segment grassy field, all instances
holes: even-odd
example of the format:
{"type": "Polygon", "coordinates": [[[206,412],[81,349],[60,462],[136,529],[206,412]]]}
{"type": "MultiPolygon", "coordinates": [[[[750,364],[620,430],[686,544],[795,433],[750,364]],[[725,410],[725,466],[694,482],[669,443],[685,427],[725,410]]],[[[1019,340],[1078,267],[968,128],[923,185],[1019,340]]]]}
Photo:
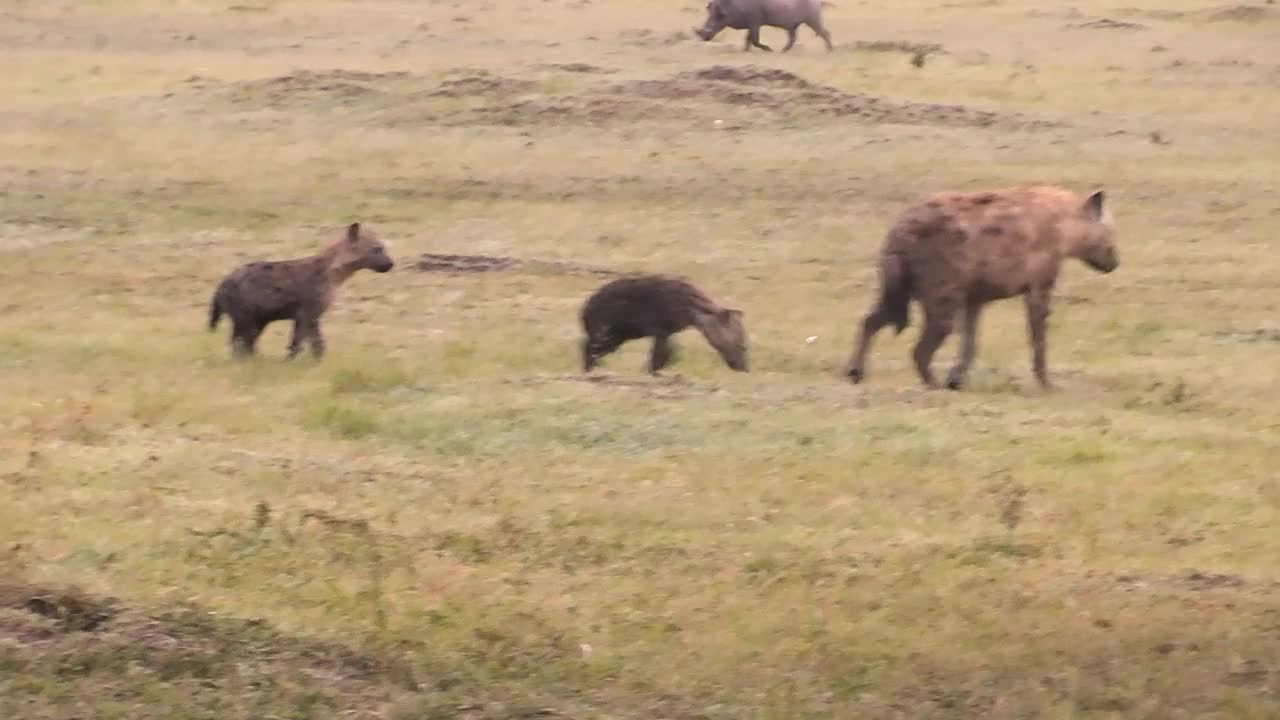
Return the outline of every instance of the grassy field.
{"type": "MultiPolygon", "coordinates": [[[[17,719],[510,718],[728,719],[837,718],[1274,718],[1280,715],[1280,364],[1280,132],[1280,7],[1163,0],[1052,2],[912,0],[828,5],[833,54],[805,28],[791,54],[741,53],[741,31],[698,43],[702,0],[97,0],[0,3],[0,500],[0,717],[17,719]],[[1060,280],[1048,342],[1054,394],[1033,383],[1020,301],[987,311],[971,390],[925,392],[908,361],[918,327],[878,338],[863,386],[839,376],[876,289],[874,258],[893,214],[927,191],[997,187],[1029,181],[1105,190],[1117,223],[1121,268],[1104,277],[1073,263],[1060,280]],[[283,363],[287,325],[269,328],[256,362],[232,363],[222,330],[206,333],[206,305],[217,279],[242,261],[308,255],[355,219],[379,231],[399,265],[390,275],[357,274],[325,320],[329,356],[283,363]],[[629,344],[589,380],[578,373],[579,305],[612,271],[682,272],[746,313],[753,372],[732,374],[694,331],[680,335],[678,363],[661,379],[643,373],[648,343],[629,344]],[[515,259],[497,270],[476,259],[456,273],[417,261],[425,252],[515,259]]],[[[935,362],[944,373],[958,348],[953,336],[935,362]]],[[[766,28],[763,41],[780,49],[784,32],[766,28]]]]}

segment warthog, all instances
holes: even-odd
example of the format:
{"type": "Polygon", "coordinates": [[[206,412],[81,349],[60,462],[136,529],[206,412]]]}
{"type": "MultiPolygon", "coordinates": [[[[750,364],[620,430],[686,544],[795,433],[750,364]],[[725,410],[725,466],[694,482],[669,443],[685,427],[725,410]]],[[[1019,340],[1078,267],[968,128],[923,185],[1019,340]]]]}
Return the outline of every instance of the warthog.
{"type": "Polygon", "coordinates": [[[798,26],[807,24],[825,43],[829,53],[832,49],[831,39],[821,20],[821,0],[711,0],[706,5],[707,17],[702,27],[693,29],[694,33],[704,41],[709,41],[725,28],[747,29],[747,36],[743,51],[748,51],[754,46],[766,51],[773,50],[760,42],[760,27],[765,26],[782,28],[788,32],[788,41],[782,52],[789,51],[795,44],[798,26]]]}
{"type": "Polygon", "coordinates": [[[209,331],[215,330],[222,314],[226,313],[233,323],[230,343],[233,357],[252,355],[258,338],[268,324],[278,320],[294,320],[294,326],[288,348],[288,358],[296,357],[304,341],[309,342],[314,358],[321,358],[326,348],[320,330],[320,318],[333,302],[337,289],[354,273],[365,268],[383,274],[395,266],[377,237],[358,223],[351,223],[342,236],[330,243],[318,254],[294,260],[253,262],[242,266],[228,274],[217,287],[209,307],[209,331]]]}
{"type": "Polygon", "coordinates": [[[1044,389],[1052,388],[1046,368],[1046,328],[1052,290],[1064,259],[1077,258],[1098,272],[1111,273],[1118,265],[1112,222],[1101,189],[1085,198],[1066,189],[1050,186],[1022,186],[987,192],[947,192],[935,194],[906,209],[891,228],[882,249],[879,267],[880,299],[864,319],[855,350],[846,371],[855,384],[864,378],[866,357],[874,334],[891,322],[899,334],[909,323],[909,302],[916,298],[924,308],[925,326],[912,354],[918,373],[926,387],[938,387],[930,367],[932,357],[951,332],[957,314],[962,318],[963,344],[957,361],[948,374],[945,385],[952,390],[963,387],[976,354],[977,323],[984,303],[1020,295],[1024,296],[1035,377],[1044,389]]]}
{"type": "Polygon", "coordinates": [[[670,336],[692,326],[697,328],[730,368],[737,371],[747,372],[747,338],[741,310],[720,305],[694,284],[682,278],[665,275],[642,275],[619,278],[600,287],[585,302],[580,317],[586,336],[582,344],[583,372],[589,372],[601,357],[613,352],[626,341],[648,337],[653,338],[648,372],[656,374],[674,358],[670,336]]]}

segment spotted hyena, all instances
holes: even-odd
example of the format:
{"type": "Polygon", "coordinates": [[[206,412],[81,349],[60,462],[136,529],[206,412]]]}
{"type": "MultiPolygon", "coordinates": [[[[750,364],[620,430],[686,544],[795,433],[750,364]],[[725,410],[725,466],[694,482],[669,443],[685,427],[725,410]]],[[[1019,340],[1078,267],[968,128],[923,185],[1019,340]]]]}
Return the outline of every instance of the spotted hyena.
{"type": "Polygon", "coordinates": [[[580,319],[586,336],[582,344],[583,370],[588,373],[602,357],[613,352],[626,341],[648,337],[653,338],[648,372],[656,374],[672,361],[673,355],[670,337],[691,326],[697,328],[730,368],[737,371],[747,372],[747,338],[741,309],[722,306],[691,282],[679,277],[658,274],[623,277],[606,283],[591,295],[582,308],[580,319]]]}
{"type": "Polygon", "coordinates": [[[209,330],[213,332],[224,312],[232,321],[231,347],[233,358],[254,354],[257,339],[268,324],[278,320],[292,320],[294,324],[288,350],[288,358],[296,357],[304,341],[309,343],[314,357],[319,360],[325,352],[325,343],[320,331],[320,318],[333,302],[337,289],[354,273],[365,268],[382,274],[392,269],[394,264],[376,235],[358,223],[352,223],[340,237],[329,244],[318,254],[293,260],[253,262],[239,267],[224,278],[218,286],[210,303],[209,330]]]}
{"type": "Polygon", "coordinates": [[[1046,369],[1046,327],[1052,291],[1063,260],[1074,257],[1101,273],[1111,273],[1118,265],[1112,221],[1101,190],[1086,197],[1055,186],[1021,186],[985,192],[944,192],[933,195],[906,209],[891,228],[882,249],[879,268],[881,288],[878,302],[866,316],[846,374],[855,383],[864,379],[866,357],[874,335],[886,325],[893,324],[899,334],[909,323],[909,302],[917,299],[923,308],[926,323],[912,355],[922,383],[931,388],[938,387],[930,366],[934,354],[951,332],[957,315],[964,335],[958,360],[945,378],[948,389],[963,388],[976,353],[977,323],[984,303],[1021,295],[1025,301],[1034,375],[1043,388],[1052,388],[1046,369]]]}

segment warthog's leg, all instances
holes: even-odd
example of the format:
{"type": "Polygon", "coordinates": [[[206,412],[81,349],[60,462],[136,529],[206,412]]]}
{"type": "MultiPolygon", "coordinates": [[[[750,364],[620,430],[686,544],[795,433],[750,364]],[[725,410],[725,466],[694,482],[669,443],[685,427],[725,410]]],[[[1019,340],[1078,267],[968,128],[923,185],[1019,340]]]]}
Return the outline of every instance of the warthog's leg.
{"type": "Polygon", "coordinates": [[[749,28],[744,51],[749,51],[752,46],[754,46],[768,52],[772,52],[772,48],[760,42],[760,26],[749,28]]]}
{"type": "Polygon", "coordinates": [[[833,47],[829,32],[825,28],[819,18],[815,18],[810,20],[806,23],[818,36],[824,40],[828,52],[832,51],[833,47]]]}
{"type": "Polygon", "coordinates": [[[650,355],[649,372],[655,375],[670,363],[673,356],[673,351],[669,335],[655,335],[653,341],[650,355]]]}
{"type": "Polygon", "coordinates": [[[1047,320],[1050,313],[1050,288],[1033,288],[1024,295],[1032,355],[1033,372],[1041,387],[1048,390],[1054,388],[1047,375],[1046,350],[1046,334],[1047,320]]]}
{"type": "Polygon", "coordinates": [[[965,305],[962,317],[963,322],[962,331],[962,348],[956,364],[949,371],[946,382],[947,389],[959,390],[967,384],[969,372],[977,353],[977,326],[982,307],[981,303],[971,301],[965,305]]]}
{"type": "Polygon", "coordinates": [[[263,329],[260,325],[251,320],[233,318],[233,326],[230,344],[233,357],[242,358],[254,355],[256,351],[256,343],[263,329]]]}
{"type": "Polygon", "coordinates": [[[948,299],[936,298],[925,304],[925,324],[920,337],[913,351],[913,358],[920,378],[925,385],[931,389],[939,387],[931,369],[931,364],[933,356],[952,331],[957,304],[948,299]]]}
{"type": "Polygon", "coordinates": [[[860,383],[865,377],[865,364],[874,336],[890,322],[890,315],[879,302],[864,318],[854,352],[846,372],[850,380],[854,383],[860,383]]]}
{"type": "Polygon", "coordinates": [[[787,52],[793,47],[796,41],[798,25],[794,25],[786,28],[788,35],[788,42],[782,50],[782,52],[787,52]]]}

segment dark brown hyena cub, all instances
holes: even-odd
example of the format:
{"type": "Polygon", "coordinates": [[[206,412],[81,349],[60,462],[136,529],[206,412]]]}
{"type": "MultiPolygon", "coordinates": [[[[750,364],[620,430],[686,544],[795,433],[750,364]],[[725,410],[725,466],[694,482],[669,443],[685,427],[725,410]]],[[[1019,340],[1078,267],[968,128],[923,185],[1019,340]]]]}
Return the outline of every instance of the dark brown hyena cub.
{"type": "Polygon", "coordinates": [[[720,305],[695,285],[681,278],[664,275],[644,275],[619,278],[602,286],[589,297],[581,310],[581,320],[586,336],[582,343],[583,371],[588,373],[602,357],[614,351],[626,341],[648,337],[653,339],[648,372],[656,374],[673,360],[671,336],[691,326],[696,327],[733,370],[747,372],[747,338],[741,310],[720,305]]]}
{"type": "Polygon", "coordinates": [[[293,260],[253,262],[239,267],[224,278],[216,289],[210,305],[209,330],[215,330],[222,314],[226,313],[232,321],[231,347],[233,358],[254,354],[257,339],[268,324],[278,320],[293,320],[294,324],[288,350],[288,358],[296,357],[304,341],[309,342],[314,358],[320,359],[326,349],[320,330],[320,318],[333,302],[336,291],[351,275],[364,268],[380,273],[390,271],[394,265],[378,238],[358,223],[352,223],[341,237],[330,243],[318,254],[293,260]]]}

